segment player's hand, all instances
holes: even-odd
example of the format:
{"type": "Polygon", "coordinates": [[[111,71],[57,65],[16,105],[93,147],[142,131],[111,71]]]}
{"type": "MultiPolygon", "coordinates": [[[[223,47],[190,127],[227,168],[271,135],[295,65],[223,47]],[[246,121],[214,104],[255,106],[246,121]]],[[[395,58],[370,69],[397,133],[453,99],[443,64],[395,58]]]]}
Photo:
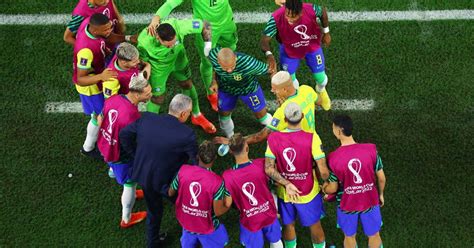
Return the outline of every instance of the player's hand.
{"type": "Polygon", "coordinates": [[[102,81],[106,81],[112,79],[112,78],[115,79],[117,78],[117,72],[110,69],[111,68],[107,68],[100,74],[99,74],[101,82],[102,81]]]}
{"type": "Polygon", "coordinates": [[[156,28],[160,25],[160,16],[155,15],[152,19],[152,20],[148,27],[148,31],[147,29],[148,34],[152,36],[156,36],[156,31],[155,33],[156,28]]]}
{"type": "Polygon", "coordinates": [[[218,91],[218,86],[217,81],[213,80],[211,86],[209,88],[210,91],[214,93],[217,93],[218,91]]]}
{"type": "Polygon", "coordinates": [[[295,185],[291,183],[287,183],[289,184],[285,185],[286,192],[289,197],[291,201],[296,202],[298,199],[300,193],[301,193],[295,185]]]}
{"type": "Polygon", "coordinates": [[[279,6],[283,6],[284,5],[286,1],[284,0],[275,0],[275,4],[279,6]]]}
{"type": "Polygon", "coordinates": [[[132,35],[130,38],[130,42],[134,44],[137,44],[138,42],[138,34],[134,34],[136,35],[132,35]]]}
{"type": "Polygon", "coordinates": [[[213,138],[213,143],[218,144],[229,144],[229,139],[225,137],[219,136],[217,136],[213,138]]]}
{"type": "Polygon", "coordinates": [[[384,196],[382,193],[380,196],[379,194],[380,206],[381,207],[385,206],[384,205],[384,196]]]}
{"type": "Polygon", "coordinates": [[[331,42],[331,38],[330,33],[325,33],[327,34],[323,34],[322,41],[322,43],[326,46],[324,47],[329,47],[331,42]]]}
{"type": "Polygon", "coordinates": [[[276,63],[275,59],[273,55],[269,55],[268,57],[267,55],[267,63],[269,68],[268,71],[271,75],[272,74],[276,73],[276,63]]]}

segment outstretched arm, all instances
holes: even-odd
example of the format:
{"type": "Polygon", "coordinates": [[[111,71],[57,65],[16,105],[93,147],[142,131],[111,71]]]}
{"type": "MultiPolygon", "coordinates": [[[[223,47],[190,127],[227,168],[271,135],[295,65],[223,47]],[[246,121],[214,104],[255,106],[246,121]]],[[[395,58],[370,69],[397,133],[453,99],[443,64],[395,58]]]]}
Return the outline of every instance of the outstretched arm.
{"type": "Polygon", "coordinates": [[[262,130],[257,133],[249,135],[245,137],[246,142],[250,145],[251,144],[259,143],[265,140],[271,132],[271,129],[264,127],[262,130]]]}
{"type": "Polygon", "coordinates": [[[277,171],[275,163],[275,159],[267,157],[265,159],[265,173],[272,179],[276,182],[284,186],[286,190],[286,192],[290,199],[296,201],[299,196],[300,192],[298,188],[289,181],[282,177],[280,173],[277,171]]]}

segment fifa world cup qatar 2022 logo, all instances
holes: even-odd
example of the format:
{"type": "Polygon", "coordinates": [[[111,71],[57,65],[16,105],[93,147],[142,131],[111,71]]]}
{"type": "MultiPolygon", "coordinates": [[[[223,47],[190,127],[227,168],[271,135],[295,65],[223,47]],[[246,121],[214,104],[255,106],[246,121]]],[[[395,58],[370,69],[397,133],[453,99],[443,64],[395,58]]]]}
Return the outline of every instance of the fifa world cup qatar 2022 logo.
{"type": "Polygon", "coordinates": [[[311,35],[311,36],[307,34],[308,29],[306,25],[300,24],[301,25],[297,25],[293,30],[298,34],[299,34],[301,39],[306,40],[313,39],[317,39],[317,35],[311,35]]]}
{"type": "Polygon", "coordinates": [[[296,157],[296,151],[295,149],[291,147],[288,147],[283,150],[283,156],[287,164],[286,169],[289,172],[293,172],[297,169],[296,168],[293,163],[295,161],[296,157]]]}
{"type": "Polygon", "coordinates": [[[362,164],[360,160],[356,158],[352,159],[348,162],[348,167],[349,171],[353,174],[353,179],[354,183],[359,184],[363,182],[363,181],[359,173],[362,167],[362,164]]]}
{"type": "Polygon", "coordinates": [[[105,140],[107,140],[110,146],[111,145],[112,146],[117,144],[117,140],[113,139],[112,135],[113,127],[114,124],[117,120],[119,113],[117,110],[113,109],[111,109],[107,114],[108,124],[106,129],[105,131],[102,127],[100,130],[101,133],[105,140]]]}
{"type": "Polygon", "coordinates": [[[259,205],[258,204],[258,200],[254,197],[255,191],[255,187],[254,183],[250,182],[247,182],[242,185],[242,191],[244,194],[249,200],[250,205],[255,206],[259,205]]]}
{"type": "Polygon", "coordinates": [[[201,184],[198,182],[191,182],[191,183],[189,186],[189,191],[191,195],[190,205],[194,207],[198,207],[199,205],[198,196],[200,195],[201,191],[201,184]]]}

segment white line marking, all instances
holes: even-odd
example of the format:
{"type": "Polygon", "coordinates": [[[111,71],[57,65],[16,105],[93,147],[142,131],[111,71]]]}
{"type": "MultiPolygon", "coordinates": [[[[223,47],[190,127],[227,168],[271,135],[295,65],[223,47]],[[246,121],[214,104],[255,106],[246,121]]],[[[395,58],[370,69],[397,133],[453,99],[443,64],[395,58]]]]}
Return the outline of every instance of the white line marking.
{"type": "MultiPolygon", "coordinates": [[[[346,111],[350,110],[361,111],[368,111],[374,109],[375,105],[375,101],[368,99],[337,99],[332,101],[332,110],[342,110],[346,111]]],[[[83,113],[82,106],[80,102],[48,102],[45,106],[45,113],[83,113]]],[[[146,109],[146,104],[140,104],[138,109],[143,113],[146,109]]],[[[269,100],[268,103],[268,107],[271,108],[274,104],[276,107],[276,101],[269,100]]]]}
{"type": "MultiPolygon", "coordinates": [[[[474,20],[474,10],[468,10],[442,10],[420,11],[413,10],[407,11],[371,11],[367,12],[359,11],[349,11],[329,12],[330,21],[350,22],[361,21],[407,21],[411,20],[420,21],[447,20],[474,20]]],[[[0,25],[66,25],[70,18],[70,14],[17,14],[13,15],[5,14],[0,14],[0,25]]],[[[237,23],[266,23],[270,16],[270,12],[234,12],[234,18],[237,23]]],[[[138,14],[125,14],[124,17],[127,24],[148,24],[152,17],[153,13],[142,13],[138,14]]],[[[183,18],[190,18],[192,13],[182,12],[174,12],[170,17],[183,18]]]]}

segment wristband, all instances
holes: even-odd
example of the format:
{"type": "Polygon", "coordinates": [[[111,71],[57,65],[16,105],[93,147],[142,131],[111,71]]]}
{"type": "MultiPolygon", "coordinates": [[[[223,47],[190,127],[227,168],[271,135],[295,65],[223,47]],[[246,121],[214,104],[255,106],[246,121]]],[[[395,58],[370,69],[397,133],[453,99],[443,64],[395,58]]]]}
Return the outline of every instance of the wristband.
{"type": "Polygon", "coordinates": [[[265,54],[267,56],[273,55],[271,51],[266,51],[265,54]]]}
{"type": "Polygon", "coordinates": [[[125,35],[125,40],[126,42],[130,42],[131,40],[131,35],[125,35]]]}
{"type": "Polygon", "coordinates": [[[325,33],[325,34],[330,32],[329,26],[327,27],[323,27],[323,33],[325,33]]]}

